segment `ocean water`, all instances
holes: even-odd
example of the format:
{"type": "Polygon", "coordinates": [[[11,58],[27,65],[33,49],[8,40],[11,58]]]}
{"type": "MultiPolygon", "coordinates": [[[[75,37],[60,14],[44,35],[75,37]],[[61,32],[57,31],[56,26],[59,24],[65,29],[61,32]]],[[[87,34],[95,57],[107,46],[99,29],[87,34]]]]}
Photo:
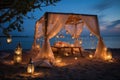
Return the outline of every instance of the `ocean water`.
{"type": "MultiPolygon", "coordinates": [[[[7,45],[6,38],[7,37],[1,37],[0,40],[0,50],[14,50],[19,42],[21,43],[23,49],[31,49],[33,42],[34,38],[33,40],[33,37],[13,37],[12,39],[12,43],[8,44],[7,45]]],[[[120,36],[103,36],[103,38],[105,45],[109,48],[120,48],[120,36]]],[[[83,36],[79,39],[82,39],[82,45],[81,46],[85,49],[92,49],[96,48],[97,44],[97,40],[98,41],[96,37],[92,36],[94,37],[87,36],[83,36]]],[[[70,38],[70,36],[68,36],[64,38],[58,38],[60,39],[54,38],[53,37],[50,41],[51,45],[54,45],[55,42],[60,41],[68,42],[72,44],[73,42],[74,44],[74,39],[70,38]]],[[[38,40],[37,39],[37,43],[39,43],[42,47],[43,39],[44,38],[42,38],[38,40]]]]}

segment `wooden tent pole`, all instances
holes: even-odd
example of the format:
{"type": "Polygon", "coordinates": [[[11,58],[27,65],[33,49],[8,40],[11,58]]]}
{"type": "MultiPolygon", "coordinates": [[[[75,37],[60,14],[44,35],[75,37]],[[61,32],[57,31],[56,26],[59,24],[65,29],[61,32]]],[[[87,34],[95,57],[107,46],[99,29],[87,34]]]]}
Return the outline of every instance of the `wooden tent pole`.
{"type": "Polygon", "coordinates": [[[44,32],[45,36],[45,42],[47,39],[47,33],[48,21],[48,13],[46,11],[45,16],[45,34],[44,32]]]}

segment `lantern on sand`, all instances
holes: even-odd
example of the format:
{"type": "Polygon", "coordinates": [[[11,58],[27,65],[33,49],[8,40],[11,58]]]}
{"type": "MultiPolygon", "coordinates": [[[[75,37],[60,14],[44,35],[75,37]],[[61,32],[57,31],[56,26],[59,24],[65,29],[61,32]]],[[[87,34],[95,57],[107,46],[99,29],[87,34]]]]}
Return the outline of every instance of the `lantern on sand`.
{"type": "Polygon", "coordinates": [[[15,50],[15,54],[17,55],[21,55],[22,53],[22,48],[20,43],[19,42],[15,50]]]}
{"type": "Polygon", "coordinates": [[[89,54],[89,58],[93,58],[93,55],[91,54],[89,54]]]}
{"type": "Polygon", "coordinates": [[[14,61],[15,63],[19,63],[22,62],[22,48],[20,43],[19,43],[16,48],[15,51],[14,57],[14,61]]]}
{"type": "Polygon", "coordinates": [[[8,44],[12,42],[12,39],[10,35],[7,37],[7,42],[8,44]]]}
{"type": "Polygon", "coordinates": [[[22,61],[22,55],[17,56],[19,55],[14,55],[14,63],[21,63],[22,61]]]}
{"type": "Polygon", "coordinates": [[[27,73],[32,74],[34,73],[34,65],[32,60],[31,57],[28,65],[27,68],[27,73]]]}
{"type": "Polygon", "coordinates": [[[108,53],[105,57],[105,60],[112,60],[112,55],[109,51],[108,53]]]}

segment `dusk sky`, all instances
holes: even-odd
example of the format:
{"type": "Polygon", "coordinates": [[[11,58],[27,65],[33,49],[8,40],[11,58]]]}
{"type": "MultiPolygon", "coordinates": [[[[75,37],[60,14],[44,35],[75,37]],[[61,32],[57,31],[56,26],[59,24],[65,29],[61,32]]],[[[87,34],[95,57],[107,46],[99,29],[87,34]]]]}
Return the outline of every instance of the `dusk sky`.
{"type": "Polygon", "coordinates": [[[28,15],[29,15],[33,14],[35,17],[35,19],[31,20],[33,19],[25,19],[24,21],[23,28],[24,26],[24,30],[25,31],[21,32],[14,31],[10,34],[15,35],[23,35],[32,36],[34,35],[34,31],[35,23],[46,11],[49,12],[56,12],[71,13],[88,14],[93,14],[98,15],[100,30],[101,30],[101,34],[109,35],[107,34],[116,35],[120,35],[120,0],[61,0],[60,2],[56,3],[56,6],[50,6],[42,8],[42,11],[38,9],[37,8],[35,12],[28,13],[28,15]]]}

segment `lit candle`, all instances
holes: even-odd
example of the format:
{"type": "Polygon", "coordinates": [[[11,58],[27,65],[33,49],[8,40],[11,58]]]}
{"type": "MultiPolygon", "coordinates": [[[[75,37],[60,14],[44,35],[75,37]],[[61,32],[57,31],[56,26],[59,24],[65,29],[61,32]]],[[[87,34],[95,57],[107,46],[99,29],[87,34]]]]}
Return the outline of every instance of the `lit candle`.
{"type": "Polygon", "coordinates": [[[93,55],[91,54],[89,54],[89,58],[93,58],[93,55]]]}
{"type": "Polygon", "coordinates": [[[41,46],[37,44],[36,48],[37,46],[38,50],[40,47],[41,46]]]}
{"type": "Polygon", "coordinates": [[[69,54],[67,53],[63,54],[66,56],[69,56],[69,54]]]}
{"type": "Polygon", "coordinates": [[[111,60],[112,59],[112,55],[111,54],[107,54],[105,58],[105,60],[111,60]]]}
{"type": "Polygon", "coordinates": [[[76,57],[73,59],[77,60],[79,58],[76,57]]]}
{"type": "Polygon", "coordinates": [[[74,47],[73,43],[72,45],[71,43],[71,47],[74,47]]]}
{"type": "Polygon", "coordinates": [[[56,60],[57,63],[59,63],[63,60],[59,57],[57,57],[56,60]]]}

